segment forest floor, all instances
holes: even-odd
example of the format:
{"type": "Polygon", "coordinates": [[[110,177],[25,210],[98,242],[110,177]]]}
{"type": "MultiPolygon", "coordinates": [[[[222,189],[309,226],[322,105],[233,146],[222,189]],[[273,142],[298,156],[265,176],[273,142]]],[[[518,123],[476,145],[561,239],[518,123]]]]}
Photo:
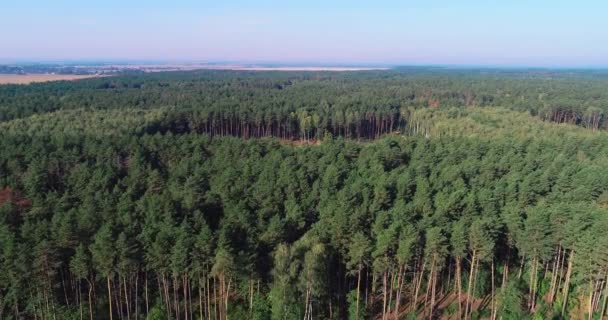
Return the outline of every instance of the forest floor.
{"type": "MultiPolygon", "coordinates": [[[[454,293],[450,293],[438,298],[436,310],[434,311],[435,317],[432,319],[451,320],[458,320],[458,296],[454,293]],[[448,309],[452,304],[454,309],[449,314],[443,310],[448,309]]],[[[417,319],[429,319],[428,311],[424,307],[424,295],[419,298],[416,311],[417,319]]],[[[471,310],[473,311],[481,309],[488,308],[491,302],[491,298],[489,296],[482,299],[473,299],[473,302],[471,310]]],[[[404,306],[399,313],[399,319],[406,319],[408,314],[413,311],[410,306],[404,306]]],[[[466,300],[466,293],[462,293],[461,297],[463,312],[465,307],[464,304],[466,300]]],[[[380,317],[377,319],[381,319],[381,315],[380,317]]]]}
{"type": "Polygon", "coordinates": [[[0,84],[27,84],[35,82],[60,81],[58,80],[75,80],[94,77],[97,77],[97,75],[85,75],[51,74],[0,74],[0,84]]]}

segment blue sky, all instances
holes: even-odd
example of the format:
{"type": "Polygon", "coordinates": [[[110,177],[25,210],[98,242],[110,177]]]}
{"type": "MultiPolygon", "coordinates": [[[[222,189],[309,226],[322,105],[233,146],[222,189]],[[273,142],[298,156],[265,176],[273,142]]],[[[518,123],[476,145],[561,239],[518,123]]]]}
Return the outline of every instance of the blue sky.
{"type": "Polygon", "coordinates": [[[608,66],[608,1],[570,0],[425,0],[401,1],[379,0],[374,1],[342,0],[273,1],[269,0],[247,1],[226,1],[86,0],[1,0],[0,5],[0,59],[39,60],[173,60],[264,62],[323,64],[403,64],[555,66],[608,66]]]}

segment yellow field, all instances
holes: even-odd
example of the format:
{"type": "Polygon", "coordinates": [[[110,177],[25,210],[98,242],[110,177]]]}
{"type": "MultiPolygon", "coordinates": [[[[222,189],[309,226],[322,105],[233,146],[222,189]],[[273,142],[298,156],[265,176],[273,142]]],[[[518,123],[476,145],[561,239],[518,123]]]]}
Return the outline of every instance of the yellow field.
{"type": "Polygon", "coordinates": [[[0,84],[27,84],[35,82],[42,82],[64,80],[74,80],[95,77],[98,75],[70,75],[48,74],[27,74],[23,75],[15,74],[0,74],[0,84]]]}

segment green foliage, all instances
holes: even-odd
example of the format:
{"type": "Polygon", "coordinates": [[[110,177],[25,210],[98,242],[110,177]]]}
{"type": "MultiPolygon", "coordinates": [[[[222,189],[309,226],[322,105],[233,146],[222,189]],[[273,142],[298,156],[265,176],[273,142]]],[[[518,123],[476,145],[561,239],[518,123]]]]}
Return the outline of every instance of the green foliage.
{"type": "Polygon", "coordinates": [[[504,289],[500,290],[497,296],[497,303],[498,309],[497,314],[501,317],[506,320],[512,320],[523,319],[525,315],[523,308],[524,300],[523,302],[524,293],[519,281],[513,279],[507,283],[504,289]]]}
{"type": "MultiPolygon", "coordinates": [[[[356,298],[357,294],[356,290],[352,290],[348,293],[347,297],[348,309],[348,318],[349,320],[353,320],[357,319],[357,309],[356,298]]],[[[364,303],[360,302],[359,306],[358,315],[358,319],[367,319],[368,317],[365,307],[364,303]]]]}
{"type": "Polygon", "coordinates": [[[258,294],[254,295],[252,311],[251,320],[271,320],[271,309],[269,301],[267,300],[265,296],[258,294]]]}
{"type": "Polygon", "coordinates": [[[162,304],[155,304],[151,309],[147,316],[146,315],[146,320],[168,320],[167,318],[167,314],[162,304]]]}
{"type": "Polygon", "coordinates": [[[448,318],[453,316],[457,314],[458,312],[458,302],[457,301],[450,303],[443,311],[443,316],[448,318]]]}
{"type": "MultiPolygon", "coordinates": [[[[400,309],[411,308],[417,286],[420,302],[436,276],[436,291],[456,296],[455,267],[460,261],[463,293],[471,280],[474,297],[490,301],[493,276],[499,319],[524,319],[533,313],[525,302],[534,294],[542,317],[558,317],[566,303],[565,315],[581,310],[578,297],[595,284],[595,298],[603,299],[608,258],[608,134],[599,129],[605,126],[606,74],[523,71],[474,73],[457,71],[410,69],[354,73],[261,73],[198,71],[190,73],[164,73],[23,86],[0,86],[0,318],[73,318],[88,317],[89,291],[95,316],[109,316],[108,291],[112,294],[114,319],[136,316],[152,319],[184,318],[187,305],[196,318],[228,312],[228,318],[279,319],[353,319],[357,284],[361,285],[359,319],[378,318],[387,292],[387,306],[393,309],[400,289],[400,309]],[[543,305],[553,286],[557,286],[554,305],[543,305]],[[564,301],[563,290],[570,261],[573,266],[564,301]],[[503,290],[500,282],[507,269],[509,280],[503,290]]],[[[473,317],[489,317],[489,307],[473,311],[473,317]]],[[[420,303],[408,318],[425,313],[420,303]]],[[[452,304],[443,313],[454,315],[457,307],[452,304]]]]}
{"type": "Polygon", "coordinates": [[[111,228],[109,224],[104,224],[95,235],[95,239],[90,248],[92,255],[93,262],[99,273],[105,277],[111,277],[114,272],[116,253],[111,228]]]}

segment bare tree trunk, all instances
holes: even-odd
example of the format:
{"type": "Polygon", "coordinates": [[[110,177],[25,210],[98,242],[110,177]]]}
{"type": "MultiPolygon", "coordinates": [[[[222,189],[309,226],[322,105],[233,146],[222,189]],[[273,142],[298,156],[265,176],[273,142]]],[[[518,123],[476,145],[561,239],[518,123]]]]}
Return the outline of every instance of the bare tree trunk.
{"type": "Polygon", "coordinates": [[[146,313],[146,317],[149,313],[149,308],[148,291],[148,275],[146,271],[145,276],[145,295],[146,313]]]}
{"type": "Polygon", "coordinates": [[[554,261],[553,265],[551,283],[549,293],[548,302],[551,303],[553,302],[556,290],[560,263],[561,255],[561,246],[558,246],[557,257],[554,261]]]}
{"type": "Polygon", "coordinates": [[[566,248],[563,248],[562,251],[561,258],[561,262],[559,268],[559,273],[557,282],[554,295],[556,296],[557,295],[560,288],[561,283],[564,276],[564,269],[566,257],[566,248]]]}
{"type": "Polygon", "coordinates": [[[471,298],[472,287],[473,283],[472,283],[474,271],[474,269],[476,261],[476,251],[474,250],[473,249],[469,275],[468,284],[467,295],[466,299],[465,308],[464,319],[467,319],[469,311],[469,307],[471,298]]]}
{"type": "Polygon", "coordinates": [[[231,279],[228,280],[228,285],[226,290],[225,303],[225,319],[228,320],[228,306],[229,298],[231,283],[231,279]]]}
{"type": "Polygon", "coordinates": [[[168,318],[172,318],[170,303],[170,299],[169,297],[166,277],[163,272],[162,279],[162,287],[164,299],[166,310],[168,318]]]}
{"type": "Polygon", "coordinates": [[[533,258],[532,263],[529,284],[529,298],[528,302],[529,310],[533,311],[535,307],[535,302],[536,298],[535,294],[537,280],[537,271],[538,263],[537,258],[533,258]]]}
{"type": "Polygon", "coordinates": [[[413,304],[414,311],[415,310],[418,302],[418,298],[419,292],[421,286],[422,280],[423,277],[426,264],[426,262],[424,258],[422,265],[418,278],[416,286],[413,304]]]}
{"type": "Polygon", "coordinates": [[[254,284],[253,279],[250,279],[249,282],[249,312],[250,316],[251,316],[253,308],[253,292],[254,284]]]}
{"type": "Polygon", "coordinates": [[[108,302],[109,307],[109,314],[110,320],[114,319],[113,318],[112,313],[112,305],[111,288],[110,279],[108,275],[107,280],[107,284],[108,292],[109,304],[108,302]]]}
{"type": "Polygon", "coordinates": [[[600,315],[600,319],[604,319],[603,318],[605,314],[607,305],[608,297],[608,273],[607,273],[604,285],[604,296],[601,309],[600,315]]]}
{"type": "Polygon", "coordinates": [[[198,289],[199,307],[199,319],[201,320],[205,319],[203,317],[203,312],[202,293],[202,283],[201,281],[200,274],[199,272],[198,283],[198,289]]]}
{"type": "MultiPolygon", "coordinates": [[[[477,257],[474,270],[473,277],[472,295],[470,296],[474,298],[476,294],[477,284],[477,280],[479,272],[479,257],[477,257]]],[[[471,305],[471,307],[469,317],[471,317],[473,309],[473,305],[471,305]]]]}
{"type": "Polygon", "coordinates": [[[306,288],[305,303],[305,309],[304,320],[307,320],[308,316],[309,302],[310,292],[307,284],[306,288]]]}
{"type": "MultiPolygon", "coordinates": [[[[180,317],[180,309],[178,301],[178,283],[179,283],[177,275],[174,275],[173,278],[173,286],[172,284],[173,290],[173,300],[176,319],[179,319],[180,317]]],[[[223,124],[222,127],[223,129],[223,124]]]]}
{"type": "Polygon", "coordinates": [[[88,285],[89,283],[88,298],[89,308],[90,320],[93,320],[92,304],[91,293],[93,288],[90,281],[87,278],[88,285]]]}
{"type": "Polygon", "coordinates": [[[189,319],[189,315],[188,300],[188,287],[187,274],[183,274],[182,277],[182,282],[183,286],[182,290],[183,292],[184,306],[184,319],[187,320],[189,319]]]}
{"type": "Polygon", "coordinates": [[[125,276],[123,276],[123,280],[125,299],[125,303],[127,316],[127,320],[130,320],[130,307],[128,294],[127,289],[127,285],[125,276]]]}
{"type": "Polygon", "coordinates": [[[135,320],[138,320],[139,316],[139,293],[138,289],[139,289],[138,285],[139,273],[139,269],[135,274],[135,320]]]}
{"type": "Polygon", "coordinates": [[[393,296],[394,287],[394,283],[396,275],[395,276],[394,272],[390,272],[389,276],[390,280],[389,295],[387,310],[387,315],[389,318],[392,313],[392,307],[391,309],[393,296]]]}
{"type": "Polygon", "coordinates": [[[207,296],[206,294],[207,300],[207,315],[209,320],[211,320],[211,288],[209,275],[207,273],[206,278],[206,282],[207,296]]]}
{"type": "Polygon", "coordinates": [[[593,299],[594,289],[593,280],[591,280],[590,283],[590,290],[589,299],[588,316],[588,320],[592,320],[593,316],[593,299]]]}
{"type": "Polygon", "coordinates": [[[368,300],[369,282],[369,272],[366,268],[366,279],[365,284],[366,282],[365,291],[365,309],[367,309],[368,304],[368,300]]]}
{"type": "Polygon", "coordinates": [[[572,269],[574,258],[574,251],[571,251],[571,252],[568,263],[568,268],[566,273],[566,277],[563,290],[562,293],[562,316],[565,314],[566,309],[569,290],[569,286],[572,269]]]}
{"type": "Polygon", "coordinates": [[[461,280],[462,282],[461,275],[461,266],[462,258],[460,257],[456,257],[456,267],[455,284],[457,288],[458,310],[458,319],[461,319],[462,315],[462,287],[461,280]]]}
{"type": "Polygon", "coordinates": [[[394,319],[398,319],[399,318],[400,306],[402,289],[403,283],[405,279],[404,280],[405,266],[401,265],[399,269],[399,273],[397,281],[397,291],[396,295],[395,312],[394,319]]]}
{"type": "Polygon", "coordinates": [[[78,289],[76,293],[79,306],[80,319],[83,320],[83,308],[81,294],[81,279],[77,280],[77,285],[78,289]]]}
{"type": "Polygon", "coordinates": [[[433,313],[435,301],[435,289],[436,275],[437,271],[435,270],[436,268],[436,255],[434,255],[433,258],[429,280],[429,284],[431,288],[430,290],[431,292],[431,300],[429,308],[429,319],[431,320],[433,317],[433,313]]]}
{"type": "Polygon", "coordinates": [[[494,320],[496,316],[495,297],[495,275],[494,264],[494,260],[492,257],[491,270],[491,285],[492,291],[491,296],[492,294],[491,301],[491,319],[494,320]]]}
{"type": "Polygon", "coordinates": [[[218,300],[221,300],[221,281],[220,284],[220,297],[218,297],[218,291],[216,281],[217,277],[215,275],[214,277],[214,306],[216,310],[216,318],[219,317],[219,320],[222,320],[222,315],[221,304],[219,308],[218,305],[218,300]]]}
{"type": "Polygon", "coordinates": [[[358,268],[357,287],[356,306],[355,320],[358,320],[359,318],[359,307],[360,291],[361,273],[362,268],[362,264],[360,262],[358,268]]]}
{"type": "Polygon", "coordinates": [[[383,305],[382,320],[385,320],[386,318],[387,297],[387,275],[385,270],[383,273],[382,279],[383,283],[383,305]]]}

